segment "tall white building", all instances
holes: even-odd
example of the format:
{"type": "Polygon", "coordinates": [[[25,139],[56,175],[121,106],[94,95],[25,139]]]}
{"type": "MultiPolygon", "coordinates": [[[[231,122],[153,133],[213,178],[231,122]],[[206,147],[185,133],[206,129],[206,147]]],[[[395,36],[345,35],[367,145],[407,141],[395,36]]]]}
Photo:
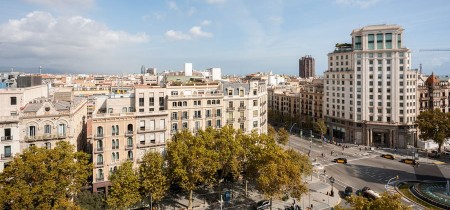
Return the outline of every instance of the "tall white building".
{"type": "Polygon", "coordinates": [[[416,93],[418,72],[410,69],[411,50],[402,46],[402,38],[403,28],[396,25],[373,25],[353,30],[351,34],[352,38],[352,44],[337,44],[335,50],[328,54],[329,69],[324,73],[324,101],[323,112],[327,122],[329,131],[334,140],[373,146],[382,146],[403,148],[409,145],[416,145],[417,139],[417,132],[413,125],[416,118],[416,93]]]}

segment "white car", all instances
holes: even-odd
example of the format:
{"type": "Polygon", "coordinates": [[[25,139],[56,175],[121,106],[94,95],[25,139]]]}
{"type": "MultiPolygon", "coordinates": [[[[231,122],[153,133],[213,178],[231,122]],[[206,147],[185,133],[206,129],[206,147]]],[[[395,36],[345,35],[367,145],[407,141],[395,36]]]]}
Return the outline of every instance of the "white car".
{"type": "Polygon", "coordinates": [[[320,163],[313,163],[312,166],[313,166],[313,170],[316,171],[323,171],[324,170],[324,166],[320,163]]]}

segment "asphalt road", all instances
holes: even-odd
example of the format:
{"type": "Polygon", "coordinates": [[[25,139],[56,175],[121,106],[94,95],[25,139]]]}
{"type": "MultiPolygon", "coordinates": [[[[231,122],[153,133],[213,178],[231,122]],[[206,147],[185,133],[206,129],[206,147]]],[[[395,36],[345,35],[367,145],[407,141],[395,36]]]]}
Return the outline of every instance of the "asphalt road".
{"type": "MultiPolygon", "coordinates": [[[[364,148],[354,147],[344,148],[331,144],[325,144],[315,141],[311,143],[310,139],[301,139],[296,136],[291,136],[289,146],[306,154],[310,153],[310,157],[313,161],[320,162],[325,168],[326,174],[323,176],[329,178],[331,176],[335,178],[335,182],[334,186],[342,192],[346,186],[351,186],[355,191],[361,189],[366,186],[379,193],[385,191],[385,185],[390,179],[398,175],[400,180],[444,180],[450,177],[450,167],[446,165],[422,164],[418,167],[414,167],[411,165],[399,162],[402,157],[397,157],[393,160],[382,158],[379,154],[372,151],[364,150],[364,148]],[[339,157],[343,157],[347,158],[349,164],[334,163],[333,160],[339,157]],[[333,155],[330,154],[333,150],[333,155]]],[[[420,209],[405,199],[402,201],[416,209],[420,209]]],[[[345,207],[349,207],[343,202],[340,204],[345,207]]]]}

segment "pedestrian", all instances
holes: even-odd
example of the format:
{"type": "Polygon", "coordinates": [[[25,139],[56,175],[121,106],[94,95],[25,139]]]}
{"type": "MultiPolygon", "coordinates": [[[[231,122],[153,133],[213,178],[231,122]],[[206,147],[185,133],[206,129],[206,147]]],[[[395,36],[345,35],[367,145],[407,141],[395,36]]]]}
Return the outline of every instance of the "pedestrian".
{"type": "Polygon", "coordinates": [[[363,149],[359,148],[360,151],[363,149]]]}
{"type": "Polygon", "coordinates": [[[324,154],[322,152],[321,156],[324,157],[324,154]]]}
{"type": "Polygon", "coordinates": [[[326,170],[324,168],[324,174],[326,174],[326,170]]]}

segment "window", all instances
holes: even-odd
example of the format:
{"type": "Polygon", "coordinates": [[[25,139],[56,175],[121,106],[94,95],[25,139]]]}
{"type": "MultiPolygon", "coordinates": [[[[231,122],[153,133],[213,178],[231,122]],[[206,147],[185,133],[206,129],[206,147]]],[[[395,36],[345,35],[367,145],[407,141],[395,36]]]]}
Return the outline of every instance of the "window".
{"type": "Polygon", "coordinates": [[[377,49],[383,49],[383,34],[379,33],[377,35],[377,49]]]}
{"type": "Polygon", "coordinates": [[[139,106],[144,106],[144,98],[139,98],[139,106]]]}
{"type": "Polygon", "coordinates": [[[47,134],[51,134],[51,125],[46,124],[48,125],[44,125],[44,133],[47,134]]]}
{"type": "Polygon", "coordinates": [[[4,157],[12,157],[11,148],[11,146],[4,146],[4,157]]]}
{"type": "Polygon", "coordinates": [[[103,165],[103,155],[101,154],[100,153],[97,157],[97,165],[103,165]]]}
{"type": "Polygon", "coordinates": [[[392,33],[386,33],[385,36],[386,45],[386,49],[392,49],[392,33]]]}
{"type": "Polygon", "coordinates": [[[97,151],[101,151],[103,148],[103,141],[102,140],[98,140],[97,143],[97,151]]]}
{"type": "Polygon", "coordinates": [[[149,106],[154,106],[154,97],[150,97],[149,100],[149,106]]]}
{"type": "Polygon", "coordinates": [[[221,120],[216,120],[216,128],[221,128],[221,120]]]}
{"type": "Polygon", "coordinates": [[[172,126],[172,131],[175,132],[176,132],[178,128],[178,124],[177,123],[173,123],[172,126]]]}
{"type": "Polygon", "coordinates": [[[177,114],[177,112],[172,112],[172,120],[174,120],[178,119],[177,114]]]}
{"type": "Polygon", "coordinates": [[[258,126],[258,121],[253,121],[253,128],[259,127],[258,126]]]}
{"type": "Polygon", "coordinates": [[[104,178],[103,169],[98,169],[97,172],[97,181],[103,181],[104,178]]]}
{"type": "Polygon", "coordinates": [[[258,101],[257,100],[253,100],[253,106],[258,106],[258,101]]]}
{"type": "Polygon", "coordinates": [[[159,97],[159,106],[164,106],[164,97],[159,97]]]}
{"type": "Polygon", "coordinates": [[[127,158],[129,160],[133,160],[133,151],[128,151],[127,158]]]}
{"type": "Polygon", "coordinates": [[[358,50],[362,49],[361,42],[361,36],[355,36],[355,49],[358,50]]]}
{"type": "Polygon", "coordinates": [[[216,112],[216,116],[219,117],[221,116],[221,109],[217,109],[216,112]]]}
{"type": "Polygon", "coordinates": [[[34,137],[36,134],[36,127],[34,126],[29,126],[28,129],[28,136],[30,137],[34,137]]]}
{"type": "Polygon", "coordinates": [[[116,135],[116,126],[113,125],[112,128],[112,134],[110,135],[114,135],[112,136],[116,135]]]}
{"type": "Polygon", "coordinates": [[[258,110],[254,110],[253,113],[253,117],[258,117],[258,110]]]}
{"type": "Polygon", "coordinates": [[[133,138],[132,137],[128,137],[127,140],[127,145],[128,147],[132,147],[133,145],[133,138]]]}
{"type": "MultiPolygon", "coordinates": [[[[398,34],[397,37],[397,48],[402,48],[401,39],[401,34],[398,34]]],[[[403,52],[402,54],[399,56],[403,56],[403,52]]]]}
{"type": "Polygon", "coordinates": [[[374,48],[374,34],[369,34],[368,37],[368,48],[369,50],[373,50],[374,48]]]}
{"type": "Polygon", "coordinates": [[[10,105],[17,105],[17,97],[10,97],[10,105]]]}
{"type": "Polygon", "coordinates": [[[187,122],[183,122],[182,125],[182,129],[187,129],[188,127],[188,123],[187,122]]]}

